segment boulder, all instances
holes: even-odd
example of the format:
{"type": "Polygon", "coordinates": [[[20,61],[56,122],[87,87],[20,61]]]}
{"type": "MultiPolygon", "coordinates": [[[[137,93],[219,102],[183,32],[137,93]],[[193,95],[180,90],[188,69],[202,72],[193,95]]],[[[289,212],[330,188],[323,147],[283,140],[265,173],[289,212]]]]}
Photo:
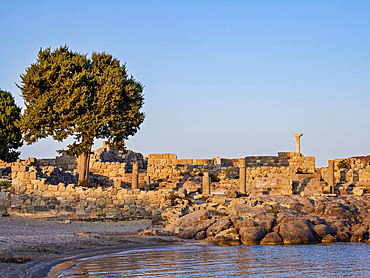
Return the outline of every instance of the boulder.
{"type": "Polygon", "coordinates": [[[275,227],[274,231],[279,233],[283,239],[284,244],[304,244],[317,243],[317,240],[313,233],[313,226],[311,222],[307,220],[302,220],[300,219],[295,221],[286,223],[280,224],[276,227],[275,227]]]}
{"type": "Polygon", "coordinates": [[[332,243],[337,242],[337,241],[336,237],[332,236],[334,235],[328,234],[322,239],[322,243],[332,243]]]}
{"type": "Polygon", "coordinates": [[[240,217],[244,217],[248,218],[252,216],[254,217],[266,214],[271,214],[270,212],[271,208],[267,207],[260,206],[256,207],[251,207],[250,204],[234,204],[228,209],[228,213],[231,215],[235,215],[240,217]]]}
{"type": "Polygon", "coordinates": [[[240,243],[240,237],[238,233],[237,229],[233,228],[229,228],[229,229],[224,230],[216,235],[214,236],[208,237],[206,238],[206,242],[212,243],[220,245],[221,244],[233,242],[236,243],[240,243]]]}
{"type": "Polygon", "coordinates": [[[261,240],[265,237],[266,233],[266,231],[264,227],[257,226],[259,227],[242,227],[239,231],[239,235],[240,233],[242,243],[246,245],[254,245],[259,244],[261,240]]]}
{"type": "Polygon", "coordinates": [[[254,227],[259,226],[257,222],[255,221],[243,219],[238,218],[236,219],[231,220],[233,221],[233,226],[237,229],[239,229],[243,227],[254,227]]]}
{"type": "Polygon", "coordinates": [[[206,216],[206,220],[207,219],[212,216],[213,216],[213,212],[210,210],[206,210],[202,209],[204,210],[199,210],[186,215],[178,219],[173,223],[165,227],[165,230],[170,231],[174,231],[176,227],[177,228],[184,228],[182,229],[194,228],[195,226],[196,221],[205,216],[206,216]]]}
{"type": "Polygon", "coordinates": [[[352,191],[355,196],[361,196],[365,193],[364,192],[363,188],[360,188],[356,187],[352,189],[354,190],[352,191]]]}
{"type": "MultiPolygon", "coordinates": [[[[199,232],[205,231],[206,229],[214,223],[215,223],[215,219],[210,219],[201,221],[204,222],[195,227],[189,228],[186,229],[182,231],[177,235],[179,238],[186,239],[191,239],[195,237],[197,234],[198,236],[199,237],[198,238],[203,236],[203,233],[202,235],[198,235],[199,234],[199,232]]],[[[203,240],[205,237],[204,235],[203,240]]],[[[199,222],[198,220],[197,222],[199,222]]]]}
{"type": "Polygon", "coordinates": [[[195,237],[199,231],[198,229],[194,228],[189,228],[187,229],[186,229],[181,232],[176,236],[183,239],[191,239],[195,237]]]}
{"type": "Polygon", "coordinates": [[[351,236],[350,232],[346,229],[339,229],[337,232],[336,236],[335,236],[338,242],[346,242],[350,241],[351,236]]]}
{"type": "Polygon", "coordinates": [[[320,225],[315,225],[314,228],[314,233],[317,239],[318,238],[320,240],[324,238],[326,235],[330,233],[330,231],[329,227],[324,224],[318,224],[320,225]]]}
{"type": "Polygon", "coordinates": [[[362,227],[360,228],[354,232],[350,239],[351,242],[361,242],[368,237],[368,232],[367,232],[365,227],[362,227]]]}
{"type": "Polygon", "coordinates": [[[194,238],[196,240],[204,240],[206,237],[206,233],[205,231],[201,231],[197,233],[194,238]]]}
{"type": "Polygon", "coordinates": [[[284,244],[282,237],[277,233],[276,232],[272,232],[267,234],[266,235],[261,241],[260,244],[263,245],[280,245],[284,244]]]}
{"type": "Polygon", "coordinates": [[[232,224],[232,223],[229,218],[224,217],[219,219],[212,225],[208,227],[206,232],[208,237],[214,236],[224,230],[228,229],[232,224]]]}

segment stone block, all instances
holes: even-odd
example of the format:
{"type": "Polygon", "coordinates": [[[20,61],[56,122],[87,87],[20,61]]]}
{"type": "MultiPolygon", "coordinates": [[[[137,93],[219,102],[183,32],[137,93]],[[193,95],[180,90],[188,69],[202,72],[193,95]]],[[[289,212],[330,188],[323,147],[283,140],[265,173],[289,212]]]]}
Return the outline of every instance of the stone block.
{"type": "Polygon", "coordinates": [[[7,196],[6,197],[6,192],[0,192],[0,200],[5,200],[7,196]]]}
{"type": "Polygon", "coordinates": [[[55,197],[54,196],[54,192],[52,191],[43,191],[42,193],[42,197],[47,198],[55,197]]]}
{"type": "Polygon", "coordinates": [[[70,184],[65,188],[66,190],[67,191],[71,191],[69,192],[75,191],[75,187],[74,184],[70,184]]]}
{"type": "Polygon", "coordinates": [[[24,200],[14,197],[12,197],[11,200],[11,205],[16,207],[21,206],[23,205],[24,201],[24,200]]]}
{"type": "Polygon", "coordinates": [[[48,185],[48,190],[51,191],[58,191],[58,186],[56,185],[48,185]]]}
{"type": "Polygon", "coordinates": [[[302,191],[300,194],[301,197],[310,197],[316,195],[314,194],[318,194],[318,191],[302,191]]]}
{"type": "Polygon", "coordinates": [[[353,188],[353,194],[356,196],[361,196],[365,193],[364,192],[363,188],[362,188],[357,187],[353,188]]]}

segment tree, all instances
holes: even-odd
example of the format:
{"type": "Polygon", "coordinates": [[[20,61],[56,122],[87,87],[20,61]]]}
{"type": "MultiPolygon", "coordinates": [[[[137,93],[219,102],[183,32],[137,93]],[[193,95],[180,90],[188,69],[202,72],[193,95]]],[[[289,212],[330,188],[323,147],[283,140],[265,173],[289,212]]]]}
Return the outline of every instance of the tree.
{"type": "Polygon", "coordinates": [[[20,118],[21,108],[17,107],[15,103],[14,99],[10,92],[0,90],[0,159],[7,162],[11,162],[16,161],[20,153],[15,151],[15,150],[23,145],[22,140],[21,132],[19,127],[17,127],[17,122],[20,118]]]}
{"type": "Polygon", "coordinates": [[[136,133],[145,116],[140,110],[144,102],[143,92],[143,86],[132,77],[128,77],[125,65],[120,65],[120,61],[105,53],[93,53],[91,58],[72,51],[66,46],[61,46],[52,52],[49,48],[39,51],[36,62],[26,69],[26,73],[21,75],[21,84],[20,88],[26,108],[21,118],[21,128],[24,134],[24,139],[29,145],[41,138],[52,136],[54,140],[62,141],[71,136],[74,138],[74,142],[65,150],[61,150],[57,152],[78,157],[79,173],[79,182],[88,181],[89,163],[90,154],[94,139],[103,138],[108,139],[111,145],[120,150],[124,150],[124,140],[136,133]]]}

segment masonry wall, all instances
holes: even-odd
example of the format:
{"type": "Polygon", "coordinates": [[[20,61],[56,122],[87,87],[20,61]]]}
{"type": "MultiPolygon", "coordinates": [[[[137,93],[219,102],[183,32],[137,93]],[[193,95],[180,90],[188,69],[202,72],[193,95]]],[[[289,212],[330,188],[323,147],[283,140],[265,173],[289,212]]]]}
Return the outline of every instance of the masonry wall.
{"type": "Polygon", "coordinates": [[[163,154],[149,154],[148,157],[148,165],[155,165],[166,166],[170,165],[171,166],[188,164],[189,165],[213,165],[214,161],[211,159],[177,159],[177,154],[172,154],[167,153],[163,154]]]}
{"type": "Polygon", "coordinates": [[[0,200],[3,196],[11,205],[11,212],[15,214],[21,214],[26,217],[52,217],[60,219],[78,219],[82,220],[95,219],[120,219],[122,220],[144,218],[151,218],[160,214],[156,210],[165,203],[166,195],[159,191],[153,191],[129,190],[122,188],[116,188],[112,187],[105,189],[100,187],[96,188],[87,188],[61,184],[57,185],[48,185],[42,183],[24,186],[13,185],[11,193],[0,195],[0,200]]]}

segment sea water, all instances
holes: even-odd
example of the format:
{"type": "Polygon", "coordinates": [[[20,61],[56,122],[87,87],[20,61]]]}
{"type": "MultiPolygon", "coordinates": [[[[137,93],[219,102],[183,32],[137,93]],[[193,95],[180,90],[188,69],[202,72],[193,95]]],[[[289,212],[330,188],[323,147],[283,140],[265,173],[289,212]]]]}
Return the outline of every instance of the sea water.
{"type": "Polygon", "coordinates": [[[264,246],[260,245],[250,246],[243,245],[228,247],[215,246],[211,245],[173,247],[127,251],[75,261],[66,269],[54,277],[370,277],[370,245],[363,243],[339,243],[335,244],[307,245],[272,246],[264,246]]]}

